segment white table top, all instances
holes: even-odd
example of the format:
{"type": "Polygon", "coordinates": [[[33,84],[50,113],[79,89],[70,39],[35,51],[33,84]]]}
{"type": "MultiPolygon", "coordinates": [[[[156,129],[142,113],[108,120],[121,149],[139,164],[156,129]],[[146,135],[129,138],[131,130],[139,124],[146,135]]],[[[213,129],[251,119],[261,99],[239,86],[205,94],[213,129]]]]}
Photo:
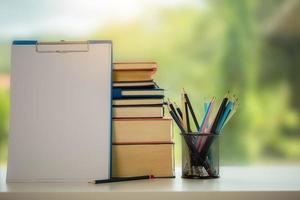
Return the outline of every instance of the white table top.
{"type": "Polygon", "coordinates": [[[100,197],[104,197],[110,199],[118,198],[129,199],[151,199],[160,197],[165,198],[171,197],[174,199],[180,199],[187,197],[190,199],[199,199],[199,197],[210,197],[210,199],[216,199],[220,198],[227,199],[233,198],[248,199],[264,199],[268,198],[273,199],[280,199],[284,198],[293,199],[300,199],[300,166],[257,167],[222,167],[220,170],[220,179],[199,180],[181,179],[179,170],[176,178],[145,180],[103,184],[97,185],[86,183],[5,183],[5,169],[0,170],[0,199],[14,199],[19,197],[23,199],[38,199],[42,197],[47,197],[47,199],[55,199],[61,197],[75,199],[83,199],[100,197]]]}

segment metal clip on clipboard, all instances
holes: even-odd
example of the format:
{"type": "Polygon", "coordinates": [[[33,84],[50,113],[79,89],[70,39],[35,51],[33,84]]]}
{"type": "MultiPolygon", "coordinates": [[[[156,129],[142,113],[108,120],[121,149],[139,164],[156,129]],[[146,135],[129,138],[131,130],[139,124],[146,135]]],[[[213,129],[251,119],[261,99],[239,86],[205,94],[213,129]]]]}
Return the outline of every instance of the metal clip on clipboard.
{"type": "Polygon", "coordinates": [[[61,40],[63,41],[55,42],[38,42],[36,45],[36,52],[41,53],[62,53],[81,52],[88,52],[89,50],[89,42],[87,41],[67,41],[61,40]]]}

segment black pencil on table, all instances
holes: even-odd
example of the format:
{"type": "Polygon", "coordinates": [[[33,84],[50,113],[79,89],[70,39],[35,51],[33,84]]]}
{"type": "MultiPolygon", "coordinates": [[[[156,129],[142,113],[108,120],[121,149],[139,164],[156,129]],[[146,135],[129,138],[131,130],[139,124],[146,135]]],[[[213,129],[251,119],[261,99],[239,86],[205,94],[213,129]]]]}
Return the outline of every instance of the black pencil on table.
{"type": "Polygon", "coordinates": [[[148,179],[152,179],[155,177],[152,175],[145,175],[147,176],[142,176],[128,177],[118,178],[114,178],[102,180],[95,180],[89,183],[99,184],[106,183],[119,182],[128,181],[139,180],[148,179]]]}

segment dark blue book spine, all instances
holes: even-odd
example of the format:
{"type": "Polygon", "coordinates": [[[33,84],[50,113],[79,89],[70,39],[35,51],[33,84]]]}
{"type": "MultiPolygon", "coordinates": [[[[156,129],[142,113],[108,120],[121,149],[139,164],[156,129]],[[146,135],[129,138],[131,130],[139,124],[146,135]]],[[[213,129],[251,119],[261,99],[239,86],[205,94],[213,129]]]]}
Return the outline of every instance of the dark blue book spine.
{"type": "MultiPolygon", "coordinates": [[[[119,88],[113,88],[112,92],[113,98],[114,99],[135,99],[152,98],[164,98],[164,95],[132,95],[126,96],[128,95],[122,95],[122,91],[125,89],[119,88]]],[[[157,90],[163,90],[161,89],[154,89],[157,90]]],[[[131,90],[126,90],[129,91],[131,90]]]]}
{"type": "Polygon", "coordinates": [[[122,99],[122,89],[120,88],[113,88],[112,93],[113,99],[122,99]]]}

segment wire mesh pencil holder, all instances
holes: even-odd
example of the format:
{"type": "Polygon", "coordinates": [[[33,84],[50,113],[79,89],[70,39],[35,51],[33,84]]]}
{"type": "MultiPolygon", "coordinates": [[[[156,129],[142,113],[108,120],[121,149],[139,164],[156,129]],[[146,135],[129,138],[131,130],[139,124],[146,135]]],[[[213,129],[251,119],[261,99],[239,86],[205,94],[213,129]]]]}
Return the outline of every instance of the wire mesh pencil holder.
{"type": "Polygon", "coordinates": [[[200,179],[219,178],[219,134],[203,133],[195,133],[191,132],[189,133],[181,133],[182,145],[182,178],[196,179],[200,179]]]}

